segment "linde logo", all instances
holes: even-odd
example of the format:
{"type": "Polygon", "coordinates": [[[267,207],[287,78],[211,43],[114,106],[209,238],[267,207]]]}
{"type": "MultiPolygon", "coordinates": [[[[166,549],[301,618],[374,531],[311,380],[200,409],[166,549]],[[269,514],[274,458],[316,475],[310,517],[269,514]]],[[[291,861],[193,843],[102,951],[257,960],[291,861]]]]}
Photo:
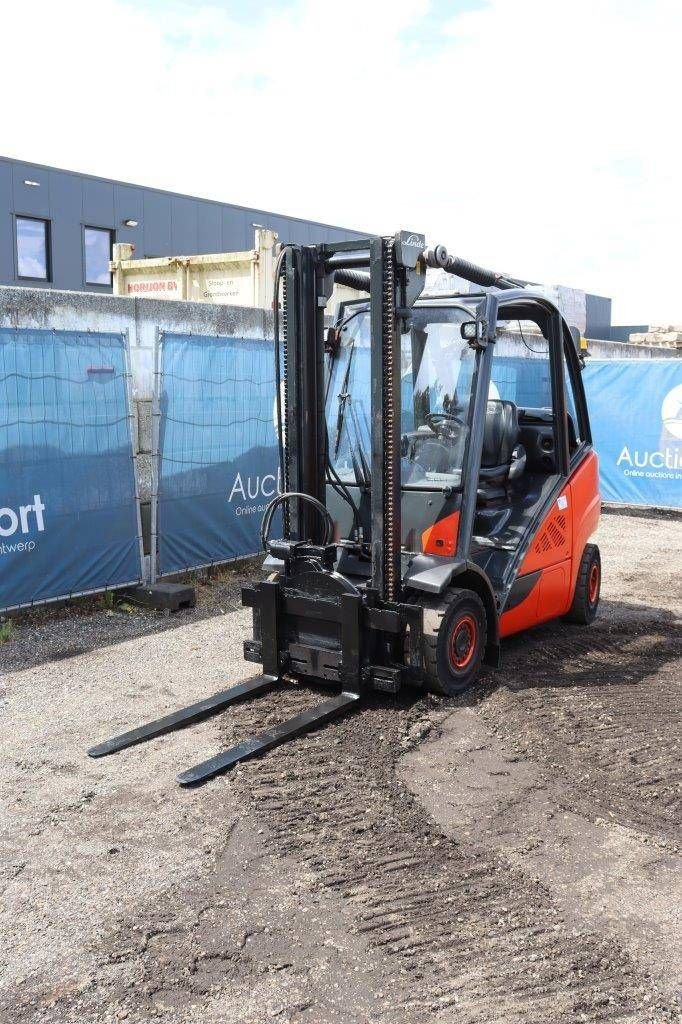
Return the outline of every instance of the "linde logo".
{"type": "Polygon", "coordinates": [[[43,532],[45,528],[43,513],[46,507],[39,494],[35,494],[31,504],[22,505],[15,509],[8,507],[0,508],[0,554],[8,554],[18,552],[33,551],[36,546],[35,540],[15,540],[11,543],[5,543],[4,538],[15,538],[17,534],[24,536],[30,534],[34,528],[39,532],[43,532]]]}
{"type": "MultiPolygon", "coordinates": [[[[624,467],[624,476],[642,476],[678,479],[682,470],[682,448],[676,445],[663,444],[659,450],[631,450],[627,445],[623,447],[616,462],[617,466],[624,467]]],[[[661,407],[661,419],[666,432],[672,438],[682,440],[682,385],[676,385],[664,398],[661,407]]]]}
{"type": "Polygon", "coordinates": [[[279,472],[276,477],[274,474],[257,475],[253,476],[248,475],[245,479],[239,471],[235,477],[228,498],[228,503],[233,504],[235,499],[239,499],[243,502],[263,500],[257,505],[238,504],[235,509],[235,514],[238,516],[264,512],[268,502],[280,490],[278,482],[279,472]]]}

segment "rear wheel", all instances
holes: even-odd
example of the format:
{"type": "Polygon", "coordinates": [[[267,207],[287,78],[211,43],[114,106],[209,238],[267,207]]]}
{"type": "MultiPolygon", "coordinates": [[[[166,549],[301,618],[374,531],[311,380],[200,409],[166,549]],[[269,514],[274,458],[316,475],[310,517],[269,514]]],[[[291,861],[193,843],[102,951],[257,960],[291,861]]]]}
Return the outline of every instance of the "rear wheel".
{"type": "Polygon", "coordinates": [[[601,565],[599,548],[593,544],[589,544],[585,547],[580,563],[573,602],[566,618],[569,621],[581,624],[590,624],[595,618],[599,604],[601,581],[601,565]]]}
{"type": "Polygon", "coordinates": [[[424,602],[424,625],[423,644],[425,679],[428,689],[435,693],[451,696],[461,693],[474,683],[479,674],[486,645],[487,625],[484,605],[476,593],[467,589],[451,589],[438,602],[430,603],[424,602]]]}

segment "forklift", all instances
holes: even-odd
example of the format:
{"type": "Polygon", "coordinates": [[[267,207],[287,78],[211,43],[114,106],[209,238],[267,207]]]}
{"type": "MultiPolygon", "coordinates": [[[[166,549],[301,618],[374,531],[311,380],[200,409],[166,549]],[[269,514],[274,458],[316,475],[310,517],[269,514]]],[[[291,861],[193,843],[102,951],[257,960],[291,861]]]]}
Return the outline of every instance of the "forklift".
{"type": "Polygon", "coordinates": [[[393,236],[280,248],[275,270],[274,302],[276,405],[281,488],[264,513],[261,530],[267,578],[242,590],[242,603],[253,610],[253,636],[244,643],[244,658],[262,667],[258,675],[182,710],[93,747],[88,753],[96,758],[156,737],[284,684],[324,684],[335,692],[318,706],[242,742],[177,776],[181,786],[196,785],[358,706],[371,690],[393,695],[411,686],[453,698],[473,684],[483,664],[499,666],[502,638],[556,618],[588,625],[598,611],[601,577],[600,550],[588,540],[598,525],[600,506],[598,472],[574,335],[554,303],[517,281],[450,255],[443,245],[428,250],[423,234],[400,232],[393,236]],[[427,267],[442,271],[477,287],[431,296],[425,289],[427,267]],[[354,296],[340,304],[332,327],[325,327],[325,309],[337,284],[354,296]],[[518,357],[518,338],[529,351],[518,357]],[[516,344],[508,341],[516,323],[516,344]]]}

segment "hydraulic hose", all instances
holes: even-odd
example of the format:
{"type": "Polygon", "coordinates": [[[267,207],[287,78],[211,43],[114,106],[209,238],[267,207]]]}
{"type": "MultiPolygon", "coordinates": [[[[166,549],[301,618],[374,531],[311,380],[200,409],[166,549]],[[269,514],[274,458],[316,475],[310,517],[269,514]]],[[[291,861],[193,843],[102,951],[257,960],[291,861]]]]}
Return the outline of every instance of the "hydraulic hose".
{"type": "MultiPolygon", "coordinates": [[[[439,244],[433,249],[425,250],[423,256],[427,266],[434,269],[440,269],[483,287],[496,287],[502,289],[509,289],[522,286],[523,283],[507,277],[492,270],[487,269],[458,257],[449,255],[445,246],[439,244]]],[[[361,272],[350,270],[341,269],[334,272],[334,279],[335,283],[366,292],[370,292],[370,276],[361,272]]]]}
{"type": "Polygon", "coordinates": [[[353,528],[359,535],[360,523],[360,516],[359,509],[352,496],[347,486],[340,477],[336,469],[333,465],[329,457],[329,447],[328,432],[325,431],[326,446],[325,455],[325,459],[328,476],[327,481],[336,492],[347,504],[351,509],[353,516],[353,528]]]}
{"type": "Polygon", "coordinates": [[[334,283],[342,285],[361,291],[370,292],[370,275],[357,271],[342,269],[334,271],[334,283]]]}
{"type": "Polygon", "coordinates": [[[477,265],[458,257],[449,255],[444,245],[438,245],[431,249],[426,249],[423,255],[427,266],[434,269],[440,269],[483,287],[496,287],[502,289],[509,289],[518,287],[521,283],[496,272],[477,265]]]}
{"type": "Polygon", "coordinates": [[[312,504],[324,519],[325,525],[325,536],[323,544],[328,545],[332,542],[334,527],[334,520],[326,507],[318,499],[301,492],[285,492],[274,497],[266,508],[261,525],[260,536],[262,549],[267,551],[267,544],[273,517],[278,507],[285,502],[293,498],[312,504]]]}

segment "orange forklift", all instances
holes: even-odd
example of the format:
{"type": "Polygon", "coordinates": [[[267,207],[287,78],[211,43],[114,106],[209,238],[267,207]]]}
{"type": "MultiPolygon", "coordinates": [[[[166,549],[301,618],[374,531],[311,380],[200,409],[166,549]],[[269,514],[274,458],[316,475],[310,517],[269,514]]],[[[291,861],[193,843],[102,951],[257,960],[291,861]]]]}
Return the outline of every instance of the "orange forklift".
{"type": "Polygon", "coordinates": [[[550,300],[519,282],[449,255],[444,246],[427,249],[423,235],[401,231],[394,236],[310,246],[284,245],[277,260],[274,303],[276,399],[282,489],[265,512],[261,532],[267,578],[243,591],[243,602],[253,609],[253,637],[245,642],[244,657],[262,667],[257,677],[91,749],[98,757],[164,733],[268,690],[308,682],[332,687],[334,694],[317,707],[222,752],[177,777],[182,785],[197,784],[358,705],[371,689],[395,695],[403,686],[420,687],[451,697],[473,684],[483,663],[499,666],[502,638],[555,618],[590,624],[598,609],[601,574],[599,549],[589,541],[599,522],[598,458],[593,450],[579,355],[571,329],[550,300]],[[425,289],[427,267],[439,269],[479,289],[432,295],[425,289]],[[325,326],[324,312],[336,284],[352,289],[357,297],[340,304],[333,327],[325,326]]]}

